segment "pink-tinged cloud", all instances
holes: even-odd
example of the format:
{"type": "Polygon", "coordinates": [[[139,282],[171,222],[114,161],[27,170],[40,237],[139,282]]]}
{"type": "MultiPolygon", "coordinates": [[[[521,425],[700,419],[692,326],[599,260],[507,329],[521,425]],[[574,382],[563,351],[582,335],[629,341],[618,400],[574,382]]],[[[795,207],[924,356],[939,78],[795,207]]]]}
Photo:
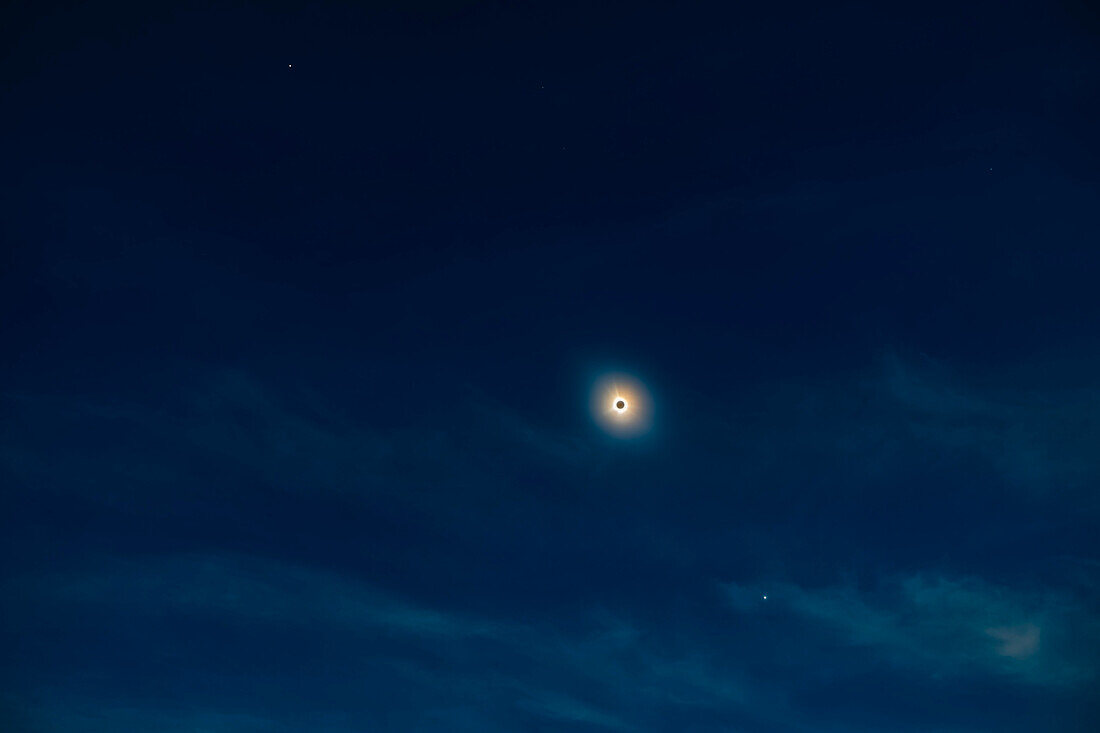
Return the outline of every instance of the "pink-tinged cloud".
{"type": "Polygon", "coordinates": [[[1040,628],[1033,624],[1024,624],[1019,626],[1003,627],[996,627],[985,629],[988,635],[1000,642],[996,649],[998,654],[1020,660],[1027,659],[1034,655],[1038,650],[1040,642],[1040,628]]]}

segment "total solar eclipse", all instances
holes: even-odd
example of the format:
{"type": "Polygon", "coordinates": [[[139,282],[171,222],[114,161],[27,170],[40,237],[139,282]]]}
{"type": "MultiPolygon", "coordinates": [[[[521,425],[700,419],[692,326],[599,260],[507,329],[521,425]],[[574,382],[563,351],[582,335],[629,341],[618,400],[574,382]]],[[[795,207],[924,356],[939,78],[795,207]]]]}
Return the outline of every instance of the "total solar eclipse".
{"type": "Polygon", "coordinates": [[[619,373],[599,376],[593,384],[590,403],[593,417],[600,428],[612,436],[620,439],[635,438],[647,433],[651,427],[653,410],[652,399],[648,391],[635,376],[619,373]]]}

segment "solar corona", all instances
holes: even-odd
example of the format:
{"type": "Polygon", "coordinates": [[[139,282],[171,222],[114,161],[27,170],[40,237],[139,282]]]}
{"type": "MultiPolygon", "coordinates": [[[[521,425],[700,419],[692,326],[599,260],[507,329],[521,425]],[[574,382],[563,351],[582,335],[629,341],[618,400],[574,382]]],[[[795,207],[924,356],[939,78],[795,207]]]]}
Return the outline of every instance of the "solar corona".
{"type": "Polygon", "coordinates": [[[652,424],[652,399],[648,391],[637,378],[623,374],[611,374],[598,378],[593,387],[590,406],[594,420],[599,427],[611,436],[619,438],[632,438],[640,436],[649,431],[652,424]]]}

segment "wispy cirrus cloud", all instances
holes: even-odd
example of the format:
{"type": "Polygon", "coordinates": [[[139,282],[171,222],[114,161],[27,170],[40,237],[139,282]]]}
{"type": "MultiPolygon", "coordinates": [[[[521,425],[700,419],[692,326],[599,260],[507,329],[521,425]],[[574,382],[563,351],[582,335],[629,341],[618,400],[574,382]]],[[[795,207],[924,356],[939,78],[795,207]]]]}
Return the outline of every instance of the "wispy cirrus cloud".
{"type": "Polygon", "coordinates": [[[886,359],[878,387],[914,439],[933,444],[946,451],[971,452],[982,457],[1013,485],[1058,489],[1077,486],[1100,477],[1100,455],[1093,448],[1100,443],[1100,425],[1094,417],[1100,413],[1100,391],[1089,383],[1073,385],[1080,380],[1069,370],[1063,378],[1068,386],[1051,389],[1048,379],[1056,364],[1042,370],[1045,387],[1039,390],[1025,369],[1007,370],[994,376],[993,383],[979,386],[950,375],[944,366],[928,360],[922,365],[892,356],[886,359]]]}
{"type": "Polygon", "coordinates": [[[249,373],[231,369],[195,369],[166,401],[153,408],[139,398],[124,395],[0,393],[6,424],[14,426],[0,448],[0,466],[27,482],[74,492],[97,477],[121,487],[196,481],[203,465],[216,465],[220,478],[289,491],[362,494],[438,486],[441,476],[457,476],[463,484],[501,482],[508,472],[469,446],[468,434],[477,433],[479,443],[519,452],[524,459],[573,465],[588,453],[576,439],[536,425],[513,409],[471,389],[460,389],[451,401],[463,419],[459,430],[452,412],[414,427],[383,427],[384,420],[370,414],[352,416],[312,389],[292,389],[296,399],[288,399],[249,373]],[[58,456],[52,445],[75,434],[88,437],[58,456]],[[99,446],[95,436],[110,434],[113,441],[99,446]]]}
{"type": "MultiPolygon", "coordinates": [[[[634,626],[598,612],[571,617],[572,631],[512,617],[489,617],[407,599],[344,573],[230,553],[172,555],[134,560],[99,558],[94,564],[64,572],[10,578],[2,588],[6,598],[18,598],[12,617],[34,624],[30,617],[43,608],[73,609],[125,647],[130,643],[126,617],[135,616],[158,630],[157,641],[142,651],[156,659],[186,660],[192,675],[220,680],[228,673],[221,657],[198,657],[176,638],[177,630],[193,624],[216,625],[226,642],[226,653],[253,655],[268,645],[277,649],[289,634],[296,646],[337,643],[342,649],[321,681],[334,674],[370,685],[394,686],[397,694],[419,699],[420,713],[444,717],[463,700],[478,700],[497,717],[489,730],[509,716],[598,729],[627,731],[644,728],[644,716],[668,708],[706,709],[721,714],[756,716],[743,678],[706,658],[704,637],[680,652],[647,642],[634,626]]],[[[231,714],[262,721],[261,711],[242,709],[231,714]]],[[[784,715],[781,708],[765,716],[784,715]]]]}
{"type": "Polygon", "coordinates": [[[850,584],[808,588],[789,583],[769,584],[765,603],[758,588],[735,583],[721,585],[728,605],[739,614],[755,614],[774,609],[814,625],[814,633],[807,638],[825,648],[840,640],[843,649],[864,650],[880,662],[895,667],[916,670],[935,678],[968,677],[994,675],[1029,683],[1071,688],[1089,684],[1098,674],[1095,652],[1100,648],[1100,624],[1082,601],[1065,594],[1042,589],[1026,590],[998,585],[981,579],[918,574],[885,578],[871,589],[850,584]]]}

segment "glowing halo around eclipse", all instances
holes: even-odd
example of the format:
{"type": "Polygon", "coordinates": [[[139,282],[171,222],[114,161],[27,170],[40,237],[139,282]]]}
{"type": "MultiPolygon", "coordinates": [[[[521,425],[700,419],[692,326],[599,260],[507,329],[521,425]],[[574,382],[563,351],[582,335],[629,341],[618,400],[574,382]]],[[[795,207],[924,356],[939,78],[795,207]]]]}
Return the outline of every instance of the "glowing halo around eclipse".
{"type": "Polygon", "coordinates": [[[627,375],[616,374],[605,376],[597,380],[593,388],[591,398],[591,410],[596,423],[605,431],[611,435],[620,438],[628,438],[640,436],[650,429],[652,416],[652,400],[648,392],[638,380],[627,375]]]}

